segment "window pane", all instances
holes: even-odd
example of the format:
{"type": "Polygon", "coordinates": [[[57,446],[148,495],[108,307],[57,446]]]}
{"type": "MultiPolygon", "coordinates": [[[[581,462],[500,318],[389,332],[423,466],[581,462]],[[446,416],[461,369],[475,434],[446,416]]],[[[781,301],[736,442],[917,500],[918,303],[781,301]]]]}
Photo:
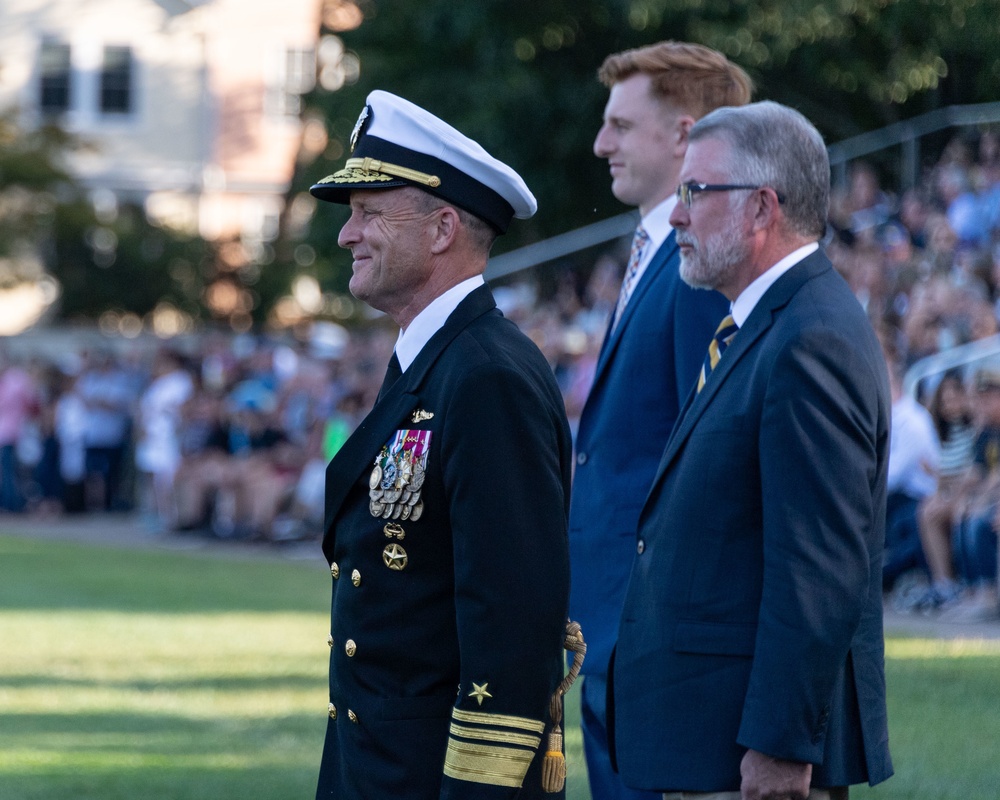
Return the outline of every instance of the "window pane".
{"type": "Polygon", "coordinates": [[[69,45],[52,40],[43,40],[40,52],[40,87],[39,104],[43,112],[58,112],[68,110],[70,103],[70,84],[71,74],[69,45]]]}
{"type": "Polygon", "coordinates": [[[302,107],[301,95],[311,90],[315,85],[316,62],[314,49],[290,48],[283,51],[275,61],[273,69],[268,75],[264,100],[266,113],[271,116],[296,118],[300,115],[302,107]]]}
{"type": "Polygon", "coordinates": [[[101,74],[101,111],[107,113],[128,113],[131,109],[131,83],[132,61],[131,51],[129,47],[112,46],[104,48],[104,62],[101,74]]]}

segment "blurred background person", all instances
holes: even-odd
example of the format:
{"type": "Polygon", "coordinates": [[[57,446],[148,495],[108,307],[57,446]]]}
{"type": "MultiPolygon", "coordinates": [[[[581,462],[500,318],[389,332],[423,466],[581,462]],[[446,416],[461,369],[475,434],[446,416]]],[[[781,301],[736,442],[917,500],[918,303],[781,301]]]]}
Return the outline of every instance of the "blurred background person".
{"type": "Polygon", "coordinates": [[[17,450],[19,441],[27,428],[38,416],[40,409],[40,400],[37,386],[28,371],[10,359],[6,351],[0,347],[0,509],[11,512],[22,512],[26,505],[20,463],[17,450]]]}
{"type": "Polygon", "coordinates": [[[148,492],[147,504],[153,515],[156,529],[168,529],[174,525],[176,514],[173,503],[173,481],[181,459],[180,436],[179,430],[181,410],[194,393],[194,382],[179,353],[166,348],[158,350],[153,365],[153,378],[140,397],[138,409],[137,441],[135,455],[137,469],[145,478],[145,486],[139,488],[148,492]]]}

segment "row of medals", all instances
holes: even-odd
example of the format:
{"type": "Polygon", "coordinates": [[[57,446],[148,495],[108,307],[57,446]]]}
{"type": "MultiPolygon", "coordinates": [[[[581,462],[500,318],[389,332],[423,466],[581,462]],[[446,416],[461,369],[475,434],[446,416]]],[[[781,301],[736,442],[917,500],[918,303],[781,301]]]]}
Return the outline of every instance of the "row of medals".
{"type": "MultiPolygon", "coordinates": [[[[374,517],[389,520],[418,520],[423,512],[421,492],[425,477],[425,470],[419,462],[407,464],[405,452],[402,458],[387,460],[384,450],[376,460],[369,482],[370,512],[374,517]]],[[[383,548],[383,561],[388,568],[397,571],[404,570],[408,560],[406,552],[401,545],[394,541],[383,548]]],[[[401,525],[393,521],[385,524],[384,533],[387,538],[403,540],[406,535],[401,525]]]]}

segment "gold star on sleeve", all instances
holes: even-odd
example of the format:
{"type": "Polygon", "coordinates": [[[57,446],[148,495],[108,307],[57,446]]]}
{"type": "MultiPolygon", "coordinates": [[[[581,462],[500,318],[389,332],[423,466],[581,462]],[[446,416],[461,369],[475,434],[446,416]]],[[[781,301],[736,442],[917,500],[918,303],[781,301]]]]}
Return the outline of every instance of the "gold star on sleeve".
{"type": "Polygon", "coordinates": [[[473,682],[473,691],[467,696],[475,698],[481,707],[484,699],[494,697],[487,691],[488,683],[487,681],[480,685],[473,682]]]}

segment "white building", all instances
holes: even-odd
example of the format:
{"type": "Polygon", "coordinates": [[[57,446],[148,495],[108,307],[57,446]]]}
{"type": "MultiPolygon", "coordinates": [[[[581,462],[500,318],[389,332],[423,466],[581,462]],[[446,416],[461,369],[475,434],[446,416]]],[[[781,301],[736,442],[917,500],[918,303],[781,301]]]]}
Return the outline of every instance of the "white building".
{"type": "Polygon", "coordinates": [[[241,239],[245,244],[266,241],[274,235],[301,141],[299,95],[313,87],[322,0],[0,0],[0,108],[18,107],[23,124],[30,128],[50,118],[91,145],[74,156],[70,167],[92,192],[98,207],[126,200],[144,202],[150,216],[213,240],[241,239]]]}

